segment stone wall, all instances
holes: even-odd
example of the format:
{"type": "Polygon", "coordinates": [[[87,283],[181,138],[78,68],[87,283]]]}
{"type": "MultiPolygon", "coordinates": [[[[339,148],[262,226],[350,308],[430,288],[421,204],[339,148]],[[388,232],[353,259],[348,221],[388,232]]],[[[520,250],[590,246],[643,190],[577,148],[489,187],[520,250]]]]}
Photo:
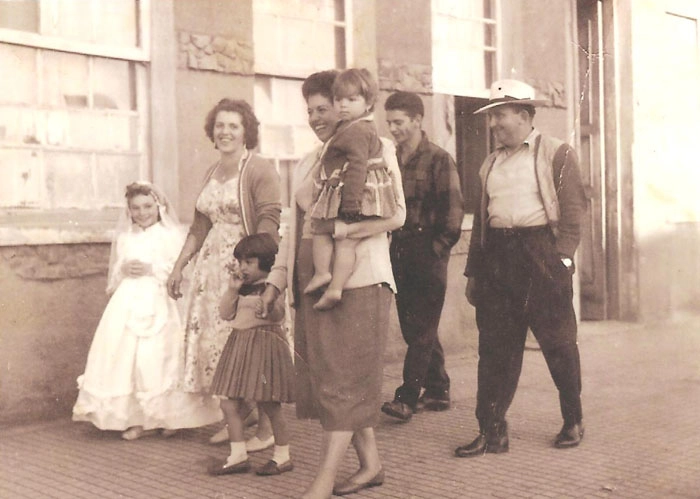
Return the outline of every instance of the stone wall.
{"type": "Polygon", "coordinates": [[[76,377],[82,372],[92,336],[107,301],[105,291],[109,252],[109,244],[69,244],[65,245],[0,247],[0,381],[0,423],[19,422],[68,416],[76,395],[76,377]]]}

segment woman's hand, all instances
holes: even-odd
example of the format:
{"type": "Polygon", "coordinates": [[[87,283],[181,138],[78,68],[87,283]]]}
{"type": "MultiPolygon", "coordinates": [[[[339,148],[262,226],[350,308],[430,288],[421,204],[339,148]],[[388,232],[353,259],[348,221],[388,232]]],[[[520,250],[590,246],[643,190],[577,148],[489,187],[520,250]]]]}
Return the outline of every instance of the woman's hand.
{"type": "Polygon", "coordinates": [[[152,270],[152,265],[138,260],[127,260],[122,264],[121,271],[124,276],[131,277],[139,277],[151,274],[152,270]]]}
{"type": "Polygon", "coordinates": [[[267,284],[263,292],[260,297],[260,301],[256,310],[256,316],[260,318],[267,318],[268,314],[272,312],[275,303],[280,293],[280,292],[274,285],[267,284]]]}
{"type": "Polygon", "coordinates": [[[182,271],[178,268],[174,268],[168,278],[166,286],[168,294],[172,299],[177,299],[183,296],[180,289],[182,281],[182,271]]]}

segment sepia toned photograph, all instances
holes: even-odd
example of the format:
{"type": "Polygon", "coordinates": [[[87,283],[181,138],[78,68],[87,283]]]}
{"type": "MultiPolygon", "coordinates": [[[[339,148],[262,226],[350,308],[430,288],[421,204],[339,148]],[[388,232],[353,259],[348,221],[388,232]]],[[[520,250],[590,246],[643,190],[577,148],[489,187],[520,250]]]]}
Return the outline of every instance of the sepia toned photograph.
{"type": "Polygon", "coordinates": [[[338,496],[403,499],[519,498],[688,499],[700,497],[700,172],[695,159],[700,130],[700,0],[0,0],[0,497],[10,499],[207,499],[325,499],[338,496]]]}

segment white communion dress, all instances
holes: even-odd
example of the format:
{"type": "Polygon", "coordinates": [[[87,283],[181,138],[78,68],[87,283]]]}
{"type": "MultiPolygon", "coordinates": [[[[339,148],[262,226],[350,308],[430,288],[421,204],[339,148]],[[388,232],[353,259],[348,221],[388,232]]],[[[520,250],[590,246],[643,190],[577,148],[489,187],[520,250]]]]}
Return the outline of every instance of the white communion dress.
{"type": "Polygon", "coordinates": [[[110,284],[114,291],[101,318],[90,348],[84,373],[78,378],[79,394],[73,410],[73,421],[87,421],[104,430],[123,430],[140,424],[145,430],[157,428],[172,429],[197,427],[221,421],[222,415],[217,403],[198,394],[186,393],[182,390],[182,378],[184,366],[184,331],[175,302],[167,295],[166,282],[184,240],[178,229],[167,228],[160,222],[144,229],[132,224],[131,229],[120,234],[116,242],[115,272],[110,284]],[[152,274],[138,277],[122,276],[119,270],[123,261],[135,259],[152,265],[152,274]]]}

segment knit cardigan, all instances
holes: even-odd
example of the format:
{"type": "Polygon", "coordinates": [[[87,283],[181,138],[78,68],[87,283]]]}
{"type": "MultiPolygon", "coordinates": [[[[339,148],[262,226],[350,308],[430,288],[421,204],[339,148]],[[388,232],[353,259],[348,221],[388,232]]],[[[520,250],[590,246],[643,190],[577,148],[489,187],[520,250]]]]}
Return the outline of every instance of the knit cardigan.
{"type": "MultiPolygon", "coordinates": [[[[546,216],[555,236],[557,250],[561,256],[572,258],[580,241],[580,228],[581,218],[585,210],[587,201],[581,181],[577,157],[573,149],[563,141],[547,135],[540,134],[535,137],[534,151],[536,180],[546,216]]],[[[499,151],[495,151],[486,157],[480,169],[479,203],[475,211],[468,256],[464,275],[470,277],[478,274],[483,256],[483,250],[487,235],[488,206],[489,200],[486,190],[487,181],[499,151]]]]}
{"type": "MultiPolygon", "coordinates": [[[[281,203],[280,178],[273,164],[256,154],[247,150],[239,174],[238,191],[241,214],[245,235],[264,232],[271,234],[279,242],[281,203]]],[[[197,248],[200,248],[213,224],[208,216],[195,208],[194,217],[188,233],[193,235],[197,242],[197,248]]],[[[208,169],[202,189],[209,182],[218,163],[213,165],[208,169]]]]}

